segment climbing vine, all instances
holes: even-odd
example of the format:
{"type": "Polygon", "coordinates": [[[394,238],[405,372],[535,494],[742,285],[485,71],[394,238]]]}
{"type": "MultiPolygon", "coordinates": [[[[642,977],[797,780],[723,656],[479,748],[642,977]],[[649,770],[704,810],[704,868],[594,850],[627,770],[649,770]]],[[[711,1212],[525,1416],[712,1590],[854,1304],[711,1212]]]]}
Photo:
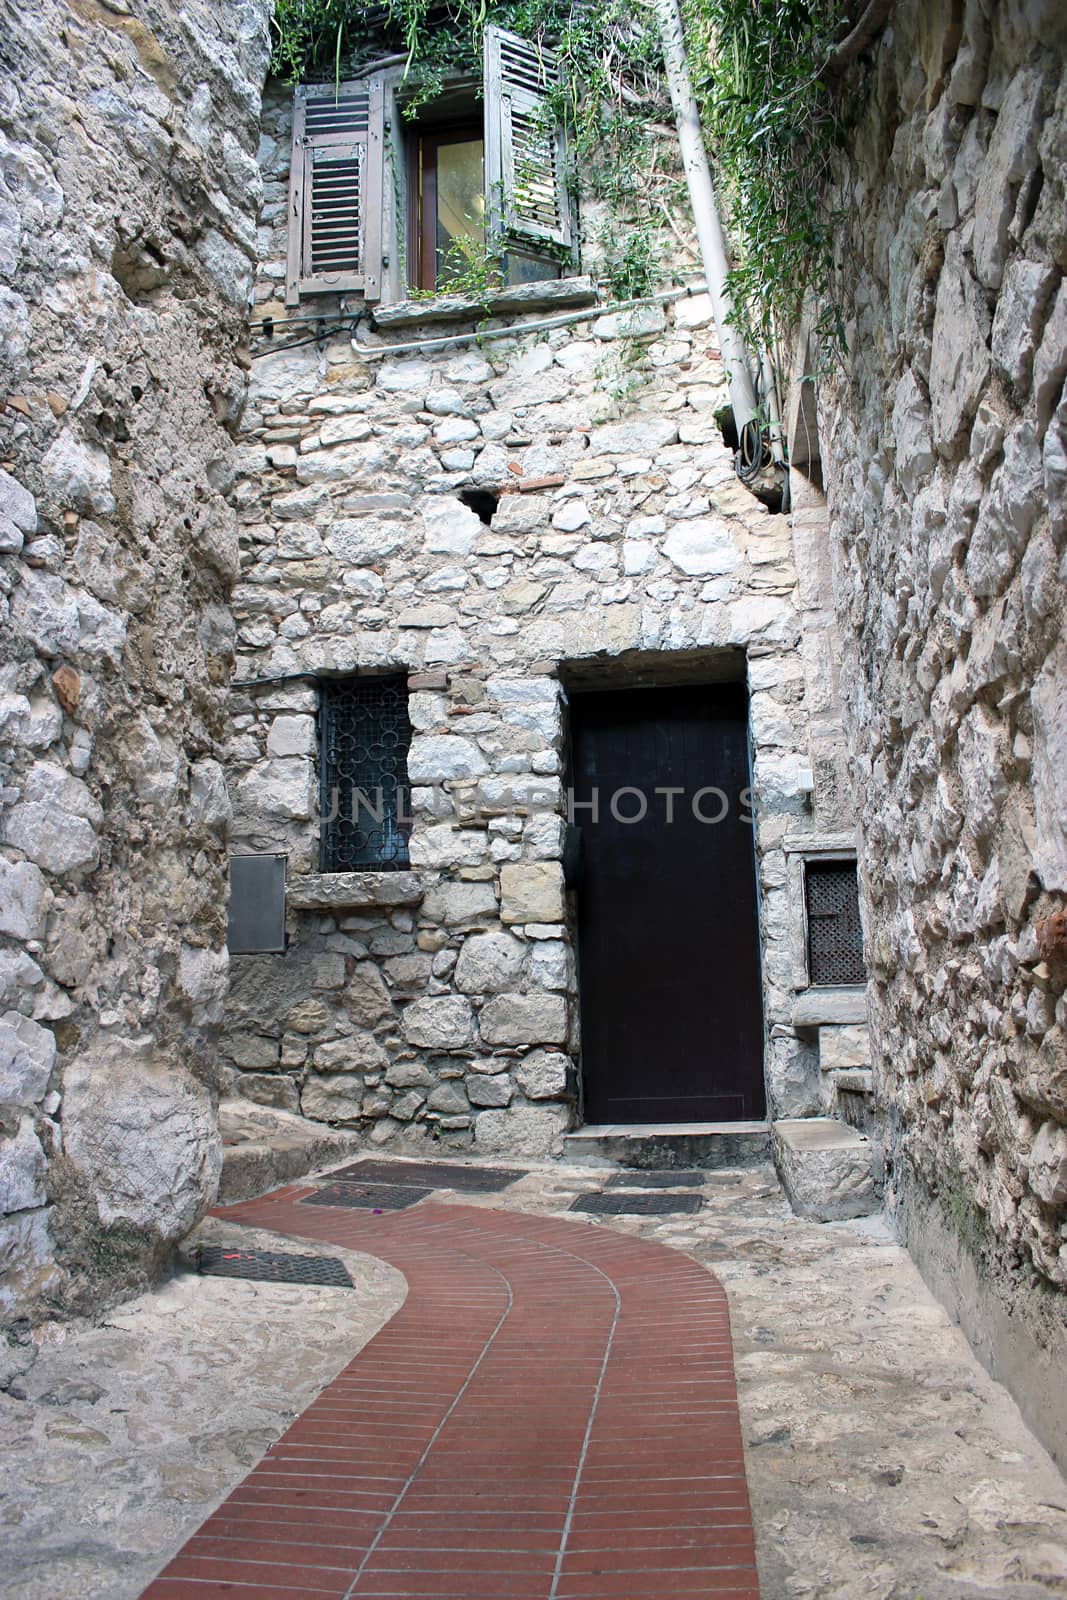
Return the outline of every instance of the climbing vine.
{"type": "Polygon", "coordinates": [[[775,333],[794,325],[806,294],[818,307],[823,349],[833,351],[841,344],[840,322],[831,295],[833,215],[827,200],[832,161],[843,140],[846,125],[839,98],[824,74],[847,9],[841,0],[683,0],[688,51],[706,139],[734,255],[730,279],[740,328],[751,347],[774,349],[775,333]]]}

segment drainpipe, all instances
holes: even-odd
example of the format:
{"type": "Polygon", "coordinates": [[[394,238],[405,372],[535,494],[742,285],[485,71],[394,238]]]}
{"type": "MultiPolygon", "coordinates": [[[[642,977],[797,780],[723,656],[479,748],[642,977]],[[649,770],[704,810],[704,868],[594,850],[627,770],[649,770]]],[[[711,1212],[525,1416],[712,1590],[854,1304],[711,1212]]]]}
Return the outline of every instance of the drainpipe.
{"type": "Polygon", "coordinates": [[[726,283],[728,268],[724,236],[720,220],[697,107],[689,73],[681,18],[676,0],[652,0],[659,26],[670,92],[704,272],[730,388],[731,403],[739,440],[743,439],[745,429],[758,415],[758,403],[744,343],[732,322],[733,305],[726,283]]]}

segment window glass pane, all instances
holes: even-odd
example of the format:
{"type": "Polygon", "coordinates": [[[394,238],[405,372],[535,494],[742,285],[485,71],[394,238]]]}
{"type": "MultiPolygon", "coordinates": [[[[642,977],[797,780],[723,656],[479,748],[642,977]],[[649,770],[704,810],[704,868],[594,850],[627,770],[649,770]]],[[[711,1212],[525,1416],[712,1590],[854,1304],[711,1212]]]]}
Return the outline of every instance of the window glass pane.
{"type": "Polygon", "coordinates": [[[509,249],[505,256],[505,282],[510,286],[526,283],[559,279],[560,274],[560,266],[550,258],[522,254],[509,249]]]}
{"type": "Polygon", "coordinates": [[[485,242],[485,208],[482,139],[472,139],[439,144],[437,151],[437,284],[445,288],[450,278],[462,273],[467,264],[483,257],[485,242]]]}

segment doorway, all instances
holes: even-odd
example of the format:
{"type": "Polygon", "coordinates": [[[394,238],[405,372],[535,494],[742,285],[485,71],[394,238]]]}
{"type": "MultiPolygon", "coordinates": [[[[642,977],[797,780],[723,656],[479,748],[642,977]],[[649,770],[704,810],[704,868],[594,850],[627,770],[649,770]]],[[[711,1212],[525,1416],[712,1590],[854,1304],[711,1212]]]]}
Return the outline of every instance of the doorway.
{"type": "Polygon", "coordinates": [[[760,956],[749,766],[747,693],[743,682],[580,693],[571,698],[573,871],[577,900],[584,1109],[588,1123],[675,1123],[761,1119],[765,1114],[760,956]]]}

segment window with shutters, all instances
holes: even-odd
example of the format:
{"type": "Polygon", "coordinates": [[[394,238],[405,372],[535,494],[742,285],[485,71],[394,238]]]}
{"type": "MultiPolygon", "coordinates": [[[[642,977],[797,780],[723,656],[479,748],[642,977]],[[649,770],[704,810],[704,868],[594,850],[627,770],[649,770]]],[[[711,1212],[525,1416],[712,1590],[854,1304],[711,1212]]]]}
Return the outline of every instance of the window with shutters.
{"type": "Polygon", "coordinates": [[[380,299],[382,260],[383,141],[383,82],[378,76],[364,80],[326,86],[302,86],[295,91],[290,190],[286,301],[291,305],[309,293],[359,291],[369,302],[380,299]]]}
{"type": "Polygon", "coordinates": [[[550,50],[491,24],[485,28],[482,81],[452,84],[410,122],[403,115],[403,73],[386,70],[337,85],[302,86],[295,94],[286,303],[322,293],[351,293],[369,302],[405,298],[412,289],[445,291],[467,263],[489,254],[507,285],[555,277],[573,269],[574,232],[567,171],[566,136],[551,106],[559,67],[550,50]]]}

